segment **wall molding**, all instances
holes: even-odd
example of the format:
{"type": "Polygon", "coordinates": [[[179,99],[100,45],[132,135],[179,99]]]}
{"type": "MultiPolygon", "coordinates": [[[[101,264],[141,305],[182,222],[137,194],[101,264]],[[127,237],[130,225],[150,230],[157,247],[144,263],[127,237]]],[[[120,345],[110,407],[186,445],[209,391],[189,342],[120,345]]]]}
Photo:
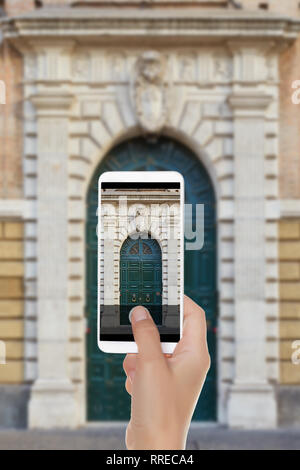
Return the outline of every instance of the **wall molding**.
{"type": "Polygon", "coordinates": [[[300,218],[300,199],[281,199],[279,202],[279,215],[280,219],[285,218],[300,218]]]}
{"type": "Polygon", "coordinates": [[[25,219],[30,218],[33,214],[34,210],[32,206],[32,202],[25,199],[0,199],[0,219],[25,219]]]}

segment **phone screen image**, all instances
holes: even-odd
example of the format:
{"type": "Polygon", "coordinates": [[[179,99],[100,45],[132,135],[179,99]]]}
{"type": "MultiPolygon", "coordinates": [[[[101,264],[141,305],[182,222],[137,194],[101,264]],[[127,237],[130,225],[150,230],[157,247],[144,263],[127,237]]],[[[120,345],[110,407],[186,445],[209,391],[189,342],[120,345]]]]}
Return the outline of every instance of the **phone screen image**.
{"type": "Polygon", "coordinates": [[[101,192],[100,217],[98,231],[98,247],[99,251],[98,278],[100,322],[100,341],[134,341],[129,315],[131,310],[138,305],[146,306],[159,330],[161,342],[178,342],[180,338],[180,303],[182,267],[181,221],[181,187],[179,182],[140,182],[103,182],[98,186],[101,192]]]}

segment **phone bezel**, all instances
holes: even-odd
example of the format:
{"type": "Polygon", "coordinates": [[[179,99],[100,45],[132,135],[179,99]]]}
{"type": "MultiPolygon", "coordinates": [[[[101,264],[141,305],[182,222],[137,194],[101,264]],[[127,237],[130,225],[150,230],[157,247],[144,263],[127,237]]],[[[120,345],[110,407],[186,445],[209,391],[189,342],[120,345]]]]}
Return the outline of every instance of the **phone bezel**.
{"type": "MultiPolygon", "coordinates": [[[[98,184],[98,208],[101,208],[101,184],[104,182],[118,183],[119,182],[130,182],[134,183],[139,182],[166,182],[164,183],[175,182],[180,183],[180,259],[181,257],[180,269],[180,339],[182,337],[183,315],[183,297],[184,275],[184,181],[183,177],[179,172],[173,171],[149,171],[145,172],[141,171],[125,171],[121,172],[105,172],[99,177],[98,184]]],[[[138,351],[135,341],[100,341],[100,281],[99,277],[101,253],[100,238],[98,238],[98,266],[97,273],[98,277],[97,282],[97,342],[100,350],[107,353],[137,353],[138,351]]],[[[175,342],[161,342],[163,352],[169,354],[173,353],[177,343],[175,342]]],[[[101,211],[98,209],[98,226],[100,229],[101,219],[101,211]]]]}

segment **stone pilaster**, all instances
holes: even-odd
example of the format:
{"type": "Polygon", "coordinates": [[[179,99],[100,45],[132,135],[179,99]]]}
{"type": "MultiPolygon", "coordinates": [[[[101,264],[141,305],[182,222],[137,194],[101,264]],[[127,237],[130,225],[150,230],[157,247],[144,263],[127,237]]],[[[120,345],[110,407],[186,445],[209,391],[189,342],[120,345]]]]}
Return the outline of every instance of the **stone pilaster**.
{"type": "Polygon", "coordinates": [[[38,136],[37,147],[37,210],[38,214],[37,229],[37,312],[38,376],[33,386],[29,406],[29,427],[34,428],[75,427],[77,420],[77,408],[74,396],[74,388],[68,373],[68,346],[69,328],[68,295],[68,116],[73,96],[63,93],[47,93],[33,96],[31,100],[36,110],[38,136]]]}
{"type": "Polygon", "coordinates": [[[116,261],[115,256],[117,249],[116,245],[117,216],[111,216],[104,219],[104,232],[106,236],[103,242],[103,273],[104,305],[110,306],[109,314],[102,314],[102,326],[109,327],[118,327],[120,324],[120,314],[116,305],[116,311],[112,308],[116,304],[115,299],[115,294],[119,295],[119,291],[117,287],[119,283],[118,276],[115,276],[115,271],[116,265],[119,265],[119,255],[116,261]]]}
{"type": "Polygon", "coordinates": [[[257,91],[235,93],[229,99],[234,117],[234,149],[235,183],[234,273],[235,287],[235,371],[233,384],[230,389],[228,411],[228,422],[230,426],[247,428],[272,427],[276,425],[276,404],[273,390],[267,380],[266,353],[266,307],[265,282],[266,278],[265,195],[264,157],[265,147],[265,111],[273,98],[257,91]]]}

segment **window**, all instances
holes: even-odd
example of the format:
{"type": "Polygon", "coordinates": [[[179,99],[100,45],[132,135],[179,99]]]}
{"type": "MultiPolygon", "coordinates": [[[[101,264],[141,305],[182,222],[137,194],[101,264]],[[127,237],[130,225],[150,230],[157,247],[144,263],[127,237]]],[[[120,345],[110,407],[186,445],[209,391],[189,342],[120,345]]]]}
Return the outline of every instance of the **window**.
{"type": "Polygon", "coordinates": [[[269,9],[269,7],[268,3],[260,3],[259,6],[260,9],[267,10],[269,9]]]}
{"type": "Polygon", "coordinates": [[[139,245],[137,241],[130,249],[129,254],[134,255],[139,254],[139,245]]]}
{"type": "Polygon", "coordinates": [[[151,250],[150,246],[144,243],[143,244],[143,254],[150,255],[152,254],[152,250],[151,250]]]}

